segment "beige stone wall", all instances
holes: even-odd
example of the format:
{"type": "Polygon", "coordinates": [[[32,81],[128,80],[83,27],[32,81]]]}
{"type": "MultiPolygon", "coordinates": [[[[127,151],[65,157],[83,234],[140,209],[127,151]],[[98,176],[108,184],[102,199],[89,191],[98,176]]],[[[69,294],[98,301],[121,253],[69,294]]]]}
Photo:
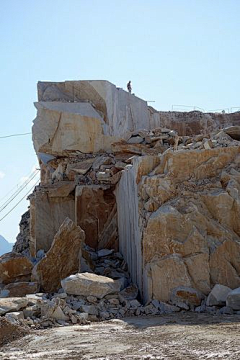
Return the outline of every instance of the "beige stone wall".
{"type": "Polygon", "coordinates": [[[160,165],[152,172],[151,176],[143,177],[139,187],[140,202],[145,211],[141,213],[145,220],[145,224],[142,241],[145,299],[155,298],[164,301],[169,301],[171,292],[177,286],[190,286],[207,295],[214,284],[219,283],[233,288],[240,287],[240,191],[240,147],[234,147],[217,149],[187,152],[170,152],[162,156],[160,165]]]}
{"type": "Polygon", "coordinates": [[[38,250],[42,249],[46,251],[50,249],[52,243],[55,235],[66,217],[68,217],[75,222],[75,206],[74,197],[70,195],[65,197],[50,197],[47,192],[38,191],[40,192],[36,192],[35,196],[31,204],[31,254],[34,256],[38,250]]]}
{"type": "Polygon", "coordinates": [[[95,249],[104,248],[115,248],[116,252],[118,248],[117,226],[116,217],[116,202],[113,190],[110,186],[95,186],[83,185],[81,186],[77,186],[75,196],[75,214],[76,224],[80,226],[85,232],[87,245],[95,249]]]}

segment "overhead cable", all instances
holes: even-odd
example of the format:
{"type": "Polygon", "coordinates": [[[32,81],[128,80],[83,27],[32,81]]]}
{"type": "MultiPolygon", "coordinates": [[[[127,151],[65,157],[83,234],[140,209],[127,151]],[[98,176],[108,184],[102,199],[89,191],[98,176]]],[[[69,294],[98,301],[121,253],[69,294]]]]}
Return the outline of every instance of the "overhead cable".
{"type": "MultiPolygon", "coordinates": [[[[19,187],[23,185],[23,182],[19,180],[19,183],[16,185],[9,191],[0,199],[0,203],[3,202],[4,199],[14,191],[14,193],[17,191],[18,191],[19,187]],[[15,190],[16,189],[17,187],[17,190],[15,190]]],[[[36,168],[32,171],[26,176],[24,178],[28,179],[24,181],[24,183],[31,177],[34,172],[35,174],[36,169],[36,168]]],[[[10,197],[14,195],[13,193],[10,197]]]]}
{"type": "Polygon", "coordinates": [[[4,136],[0,136],[0,139],[12,137],[23,136],[31,134],[31,132],[26,132],[28,133],[21,133],[8,135],[4,136]]]}
{"type": "Polygon", "coordinates": [[[35,187],[39,181],[39,178],[38,180],[28,192],[24,195],[12,209],[0,219],[0,221],[1,221],[7,217],[20,203],[20,202],[26,198],[26,196],[30,194],[30,193],[35,187]]]}
{"type": "Polygon", "coordinates": [[[5,202],[0,208],[0,212],[1,212],[16,198],[26,187],[36,176],[38,174],[38,170],[36,169],[33,173],[31,177],[25,181],[21,187],[15,191],[15,193],[6,201],[5,202]]]}

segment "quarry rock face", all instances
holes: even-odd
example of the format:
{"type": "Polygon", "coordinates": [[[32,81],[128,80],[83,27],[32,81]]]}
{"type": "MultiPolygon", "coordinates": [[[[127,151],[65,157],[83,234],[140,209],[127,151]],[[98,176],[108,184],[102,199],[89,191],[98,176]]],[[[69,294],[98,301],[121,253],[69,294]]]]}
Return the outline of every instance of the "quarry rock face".
{"type": "Polygon", "coordinates": [[[45,257],[37,263],[33,270],[32,280],[37,281],[40,285],[41,289],[45,291],[52,292],[57,291],[60,287],[61,280],[68,276],[77,272],[80,265],[81,249],[85,236],[84,231],[80,227],[75,225],[69,218],[66,218],[62,225],[60,226],[59,230],[55,236],[51,247],[45,257]]]}
{"type": "Polygon", "coordinates": [[[110,187],[108,186],[83,186],[77,186],[75,196],[75,215],[77,224],[85,231],[86,237],[86,244],[93,248],[99,248],[99,243],[102,248],[108,247],[116,248],[117,238],[117,215],[115,197],[110,187]]]}
{"type": "Polygon", "coordinates": [[[217,283],[233,288],[239,287],[240,281],[240,269],[239,265],[240,235],[239,218],[240,214],[239,179],[239,162],[240,158],[239,147],[231,147],[214,150],[193,151],[189,154],[185,152],[169,153],[162,157],[160,165],[152,171],[152,176],[143,177],[139,190],[143,204],[146,200],[153,202],[157,208],[147,212],[143,210],[144,217],[147,221],[143,231],[143,259],[148,285],[149,296],[165,301],[169,300],[170,292],[173,288],[180,285],[193,287],[206,295],[210,292],[212,286],[217,283]]]}
{"type": "MultiPolygon", "coordinates": [[[[93,296],[99,299],[126,288],[135,289],[128,295],[133,297],[131,306],[138,315],[136,295],[145,303],[155,301],[151,305],[146,305],[145,314],[153,314],[158,311],[167,312],[206,307],[203,303],[209,294],[208,306],[222,306],[227,300],[223,300],[226,288],[234,289],[240,287],[240,147],[239,137],[240,113],[227,114],[194,112],[160,112],[148,106],[147,102],[118,88],[107,81],[68,81],[64,82],[38,82],[37,115],[33,125],[33,141],[41,172],[41,182],[30,197],[30,211],[29,228],[26,232],[27,242],[31,257],[37,261],[31,278],[46,292],[56,292],[62,285],[66,293],[75,296],[93,296]],[[83,260],[79,268],[79,252],[84,241],[83,260]],[[113,249],[120,254],[113,262],[110,257],[113,249]],[[39,251],[47,254],[39,262],[39,251]],[[128,268],[129,275],[125,276],[128,268]]],[[[108,318],[106,311],[100,308],[103,318],[108,318]]],[[[84,303],[86,312],[90,312],[89,303],[84,303]]],[[[58,308],[55,316],[64,317],[58,308]]],[[[14,250],[21,252],[21,246],[16,245],[14,250]]]]}
{"type": "Polygon", "coordinates": [[[33,266],[31,262],[28,258],[23,255],[15,253],[6,253],[0,257],[0,283],[5,284],[9,284],[15,282],[27,281],[30,280],[33,266]]]}
{"type": "Polygon", "coordinates": [[[50,249],[53,239],[59,228],[67,216],[74,221],[75,217],[75,208],[74,195],[69,194],[61,197],[62,191],[59,190],[59,185],[54,187],[57,191],[55,193],[53,187],[45,188],[45,187],[35,193],[30,199],[30,252],[31,256],[35,256],[38,250],[43,249],[47,251],[50,249]],[[58,191],[58,196],[55,195],[58,191]]]}
{"type": "Polygon", "coordinates": [[[107,81],[67,81],[63,83],[56,83],[38,82],[38,95],[39,101],[36,105],[38,112],[37,118],[35,119],[33,129],[33,139],[36,152],[45,152],[57,155],[62,155],[64,151],[78,150],[84,153],[91,153],[109,151],[111,150],[111,144],[119,139],[126,137],[128,132],[136,130],[138,125],[142,128],[149,127],[147,104],[146,102],[116,87],[107,81]]]}
{"type": "Polygon", "coordinates": [[[118,185],[117,193],[118,209],[118,221],[120,240],[120,249],[127,258],[132,278],[136,281],[146,300],[154,298],[165,302],[170,300],[170,295],[173,289],[179,286],[191,287],[207,296],[216,283],[232,288],[239,287],[240,281],[239,254],[240,234],[239,221],[240,209],[239,205],[240,173],[239,163],[240,159],[240,146],[232,146],[209,149],[182,151],[167,151],[161,156],[159,165],[154,166],[139,178],[139,168],[144,159],[140,162],[136,161],[132,168],[124,173],[118,185]],[[124,203],[120,200],[128,193],[124,203]]]}

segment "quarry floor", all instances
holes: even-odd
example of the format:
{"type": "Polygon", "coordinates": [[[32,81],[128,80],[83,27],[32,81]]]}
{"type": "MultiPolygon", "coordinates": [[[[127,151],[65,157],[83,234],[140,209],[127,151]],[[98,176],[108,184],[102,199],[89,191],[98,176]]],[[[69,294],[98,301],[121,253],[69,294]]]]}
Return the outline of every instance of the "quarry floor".
{"type": "Polygon", "coordinates": [[[6,345],[0,349],[0,359],[7,359],[88,359],[158,359],[240,359],[240,316],[215,316],[204,314],[186,313],[184,314],[176,314],[154,317],[143,317],[127,318],[123,320],[114,320],[82,326],[76,325],[35,331],[30,335],[6,345]]]}

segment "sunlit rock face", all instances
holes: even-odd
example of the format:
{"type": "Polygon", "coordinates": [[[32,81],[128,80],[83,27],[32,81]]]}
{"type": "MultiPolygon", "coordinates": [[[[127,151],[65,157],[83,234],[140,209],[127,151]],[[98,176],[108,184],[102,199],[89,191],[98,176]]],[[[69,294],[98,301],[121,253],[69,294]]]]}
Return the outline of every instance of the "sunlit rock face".
{"type": "Polygon", "coordinates": [[[146,101],[126,92],[107,81],[67,81],[63,83],[58,83],[38,82],[38,98],[39,102],[35,104],[38,111],[37,117],[34,122],[33,131],[33,141],[36,152],[45,152],[57,155],[61,154],[65,151],[78,150],[84,153],[109,152],[111,149],[111,144],[121,139],[126,139],[132,131],[139,129],[149,129],[150,124],[148,108],[146,101]]]}
{"type": "MultiPolygon", "coordinates": [[[[135,189],[131,194],[136,198],[125,200],[129,203],[135,204],[136,208],[130,207],[130,214],[136,213],[133,222],[130,215],[125,213],[128,209],[124,208],[124,219],[120,219],[119,229],[125,220],[126,229],[133,229],[127,242],[127,233],[120,233],[120,243],[125,244],[127,257],[131,258],[132,254],[139,252],[138,263],[141,259],[142,265],[131,268],[136,278],[146,300],[154,298],[163,301],[169,301],[172,290],[177,287],[182,286],[191,287],[206,295],[210,292],[212,286],[218,283],[229,287],[233,289],[240,286],[240,190],[240,147],[233,147],[205,150],[168,152],[160,157],[160,164],[137,181],[138,164],[135,165],[134,174],[127,182],[123,175],[119,185],[120,195],[129,188],[135,189]]],[[[121,208],[118,215],[121,216],[121,208]]]]}
{"type": "MultiPolygon", "coordinates": [[[[209,294],[215,284],[233,289],[240,286],[239,248],[240,244],[240,149],[240,113],[227,114],[192,112],[160,112],[148,106],[147,102],[119,88],[107,81],[38,82],[38,100],[35,104],[37,115],[33,125],[33,143],[39,161],[41,181],[30,198],[30,217],[22,225],[20,240],[14,250],[30,256],[39,262],[35,265],[32,279],[46,291],[57,290],[63,277],[79,272],[85,266],[92,270],[92,262],[82,261],[79,268],[79,251],[83,242],[85,251],[114,250],[120,252],[130,273],[132,282],[138,287],[141,297],[146,301],[150,300],[163,301],[183,309],[200,305],[205,296],[209,294]],[[75,228],[79,225],[85,233],[84,240],[75,228]],[[45,257],[39,260],[38,255],[46,253],[45,257]]],[[[30,286],[29,279],[21,279],[23,292],[28,292],[30,286]]],[[[116,268],[115,275],[121,270],[116,268]]]]}

